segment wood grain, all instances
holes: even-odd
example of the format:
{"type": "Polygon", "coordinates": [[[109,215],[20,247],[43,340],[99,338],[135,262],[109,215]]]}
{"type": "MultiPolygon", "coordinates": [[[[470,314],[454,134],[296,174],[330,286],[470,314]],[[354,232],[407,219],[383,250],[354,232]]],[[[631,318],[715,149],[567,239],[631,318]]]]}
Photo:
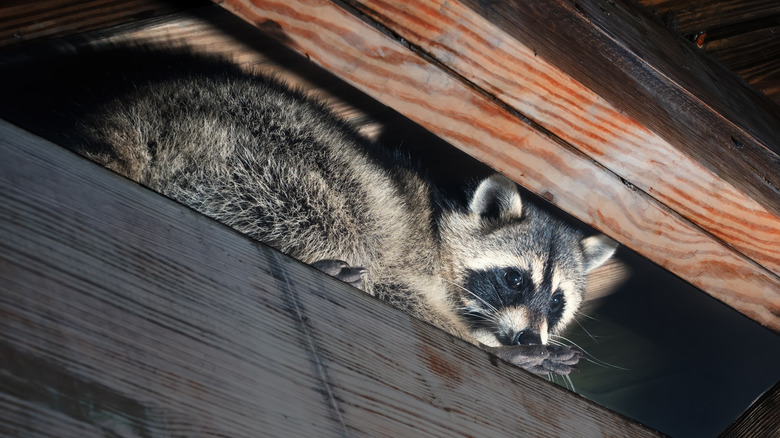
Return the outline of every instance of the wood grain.
{"type": "Polygon", "coordinates": [[[603,231],[750,317],[775,330],[780,329],[780,283],[777,276],[719,242],[711,236],[582,154],[575,152],[516,116],[514,112],[486,98],[484,94],[412,52],[404,45],[390,39],[349,12],[327,1],[254,1],[252,5],[234,0],[222,3],[250,23],[270,24],[282,31],[286,43],[325,68],[430,130],[445,140],[492,166],[571,213],[603,231]]]}
{"type": "Polygon", "coordinates": [[[412,1],[356,0],[361,12],[378,21],[381,25],[391,27],[394,33],[452,70],[458,75],[530,119],[635,186],[651,195],[667,206],[776,274],[780,274],[780,216],[762,206],[669,142],[644,128],[640,123],[538,56],[530,49],[463,5],[452,1],[412,1]]]}
{"type": "Polygon", "coordinates": [[[703,30],[733,26],[741,23],[761,21],[762,19],[780,14],[780,4],[773,0],[638,0],[641,4],[649,8],[654,12],[660,14],[672,14],[668,19],[673,21],[674,28],[683,34],[691,34],[703,30]]]}
{"type": "Polygon", "coordinates": [[[224,227],[188,209],[6,123],[0,122],[0,273],[0,432],[10,436],[336,436],[508,436],[527,435],[653,436],[657,434],[495,358],[482,351],[224,227]]]}
{"type": "MultiPolygon", "coordinates": [[[[639,226],[644,232],[623,241],[630,246],[703,289],[714,283],[717,287],[712,294],[772,327],[776,326],[778,302],[774,278],[753,265],[754,261],[776,271],[777,250],[776,217],[674,149],[605,101],[531,54],[514,40],[495,30],[494,26],[474,14],[457,15],[461,24],[449,21],[462,5],[448,1],[448,9],[443,7],[439,18],[427,20],[430,34],[434,34],[447,22],[463,33],[442,33],[438,41],[454,47],[448,54],[443,44],[432,44],[429,54],[438,56],[496,97],[538,121],[547,129],[609,167],[623,179],[619,183],[606,171],[607,184],[619,185],[627,180],[629,191],[601,192],[586,189],[600,186],[589,181],[587,172],[568,176],[547,188],[545,179],[532,183],[516,169],[514,176],[527,186],[588,222],[619,238],[639,226]],[[727,249],[717,248],[708,235],[686,240],[665,230],[676,229],[653,217],[643,218],[642,210],[659,210],[660,218],[681,214],[753,259],[733,262],[740,255],[731,253],[724,261],[711,262],[727,249]],[[629,221],[622,225],[626,212],[607,219],[601,205],[614,202],[610,196],[642,196],[630,193],[633,186],[643,189],[666,205],[654,205],[654,199],[621,201],[611,208],[634,208],[629,221]],[[496,43],[490,53],[501,53],[501,62],[492,61],[478,45],[479,36],[490,34],[496,43]],[[480,82],[480,66],[466,63],[458,53],[468,54],[502,75],[489,74],[480,82]],[[668,178],[657,176],[660,169],[683,169],[668,178]],[[637,149],[655,154],[655,160],[638,159],[637,149]],[[642,175],[642,164],[653,162],[653,166],[642,175]],[[573,193],[569,198],[555,195],[567,190],[573,193]],[[697,244],[702,239],[708,243],[701,248],[697,244]],[[678,213],[665,212],[671,205],[678,213]],[[523,69],[526,74],[519,78],[517,72],[523,69]],[[747,291],[735,295],[731,289],[747,291]]],[[[245,30],[218,14],[208,12],[193,17],[180,16],[170,19],[149,20],[142,26],[94,33],[104,40],[116,41],[139,40],[169,44],[189,43],[201,50],[229,53],[237,62],[252,64],[265,62],[245,30]]],[[[290,44],[290,40],[276,22],[262,20],[260,27],[290,44]]],[[[498,157],[482,153],[481,159],[499,168],[507,168],[498,157]]],[[[529,130],[525,124],[515,122],[509,127],[493,127],[489,129],[529,130]]],[[[467,138],[456,141],[450,139],[465,149],[473,148],[473,142],[467,138]]],[[[403,22],[400,15],[396,21],[398,30],[415,30],[403,22]]],[[[353,118],[365,118],[347,105],[344,109],[353,118]]],[[[420,89],[406,87],[411,96],[427,87],[423,80],[420,89]]],[[[544,173],[556,163],[542,163],[539,173],[544,173]]],[[[431,12],[422,3],[411,11],[431,12]]],[[[433,76],[449,82],[451,77],[435,72],[433,76]]],[[[686,224],[682,227],[697,236],[698,231],[686,224]]],[[[406,36],[413,42],[416,36],[413,31],[406,36]]],[[[314,50],[325,52],[334,48],[321,49],[314,44],[314,50]]],[[[365,55],[352,51],[348,56],[360,57],[365,55]]],[[[449,91],[433,88],[434,95],[449,91]]],[[[385,88],[381,93],[392,94],[393,89],[385,88]]],[[[517,148],[510,138],[508,149],[517,148]]],[[[444,108],[450,113],[458,104],[444,108]]],[[[482,117],[475,113],[472,117],[480,122],[482,117]]],[[[361,80],[377,82],[375,77],[361,80]]],[[[427,124],[429,128],[436,131],[436,125],[427,124]]],[[[466,102],[475,95],[467,93],[466,102]]],[[[557,159],[566,160],[564,152],[557,159]]],[[[393,73],[402,77],[403,71],[393,73]]],[[[457,96],[449,101],[458,102],[457,96]]]]}
{"type": "MultiPolygon", "coordinates": [[[[321,71],[317,73],[311,72],[312,64],[269,38],[259,42],[257,28],[242,21],[223,9],[207,2],[204,6],[113,26],[103,27],[95,23],[99,29],[81,32],[76,35],[65,36],[3,49],[0,59],[0,70],[6,66],[19,64],[60,52],[75,53],[88,46],[135,44],[164,47],[178,47],[185,46],[196,52],[217,55],[251,70],[282,77],[284,81],[306,90],[326,102],[341,116],[357,127],[365,136],[376,137],[384,127],[375,120],[377,113],[388,113],[387,109],[361,93],[356,93],[352,87],[333,78],[324,85],[321,78],[327,74],[321,71]]],[[[111,6],[102,4],[102,0],[89,0],[97,15],[111,6]]],[[[66,12],[64,16],[61,21],[71,21],[66,12]]],[[[107,19],[111,19],[110,11],[106,11],[107,19]]],[[[0,15],[0,24],[5,19],[0,15]]]]}
{"type": "Polygon", "coordinates": [[[105,26],[135,21],[165,14],[203,4],[202,0],[189,1],[177,0],[82,0],[78,1],[68,0],[51,0],[37,1],[17,0],[0,3],[0,47],[16,45],[40,39],[71,34],[76,32],[100,28],[105,26]]]}
{"type": "Polygon", "coordinates": [[[528,2],[517,1],[485,2],[462,0],[466,4],[571,76],[707,167],[723,179],[776,214],[780,214],[780,136],[780,111],[775,104],[737,78],[721,65],[702,55],[699,50],[670,32],[649,16],[647,11],[631,3],[595,0],[528,2]]]}
{"type": "Polygon", "coordinates": [[[780,436],[780,382],[778,382],[750,406],[745,413],[724,431],[719,438],[760,437],[775,437],[780,436]]]}
{"type": "Polygon", "coordinates": [[[641,4],[647,7],[661,18],[673,31],[678,32],[688,41],[699,40],[701,49],[738,74],[751,85],[780,105],[780,19],[780,3],[774,0],[638,0],[641,4]]]}

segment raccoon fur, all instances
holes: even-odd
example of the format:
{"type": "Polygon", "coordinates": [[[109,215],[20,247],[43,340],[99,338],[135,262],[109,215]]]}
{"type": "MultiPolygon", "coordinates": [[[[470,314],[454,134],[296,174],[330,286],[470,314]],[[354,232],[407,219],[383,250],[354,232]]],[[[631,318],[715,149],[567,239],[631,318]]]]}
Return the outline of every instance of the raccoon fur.
{"type": "Polygon", "coordinates": [[[270,77],[248,73],[222,60],[180,52],[121,49],[80,55],[57,68],[55,77],[33,79],[36,86],[24,91],[24,98],[3,106],[5,117],[19,120],[39,133],[111,169],[304,262],[314,266],[455,335],[484,346],[504,358],[534,372],[567,374],[580,358],[578,351],[550,344],[550,338],[572,321],[583,299],[587,273],[610,258],[616,244],[605,236],[584,236],[521,198],[515,183],[497,173],[479,182],[465,206],[436,201],[437,187],[413,165],[392,150],[363,137],[320,102],[270,77]]]}

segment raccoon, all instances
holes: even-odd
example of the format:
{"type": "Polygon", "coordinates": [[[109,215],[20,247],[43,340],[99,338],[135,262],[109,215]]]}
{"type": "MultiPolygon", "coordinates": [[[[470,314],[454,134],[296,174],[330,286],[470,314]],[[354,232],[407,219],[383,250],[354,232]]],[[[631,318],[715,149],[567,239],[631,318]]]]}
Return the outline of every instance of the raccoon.
{"type": "Polygon", "coordinates": [[[2,108],[6,117],[15,118],[48,138],[148,187],[367,292],[457,336],[484,347],[503,358],[533,372],[567,374],[582,356],[577,350],[550,343],[550,338],[572,321],[582,301],[587,273],[608,260],[617,245],[604,235],[586,237],[522,198],[515,183],[497,173],[479,182],[464,205],[440,200],[438,187],[413,162],[392,149],[365,138],[321,102],[275,78],[248,72],[226,61],[182,51],[115,49],[83,54],[55,69],[56,77],[34,79],[35,87],[24,91],[24,98],[2,108]]]}

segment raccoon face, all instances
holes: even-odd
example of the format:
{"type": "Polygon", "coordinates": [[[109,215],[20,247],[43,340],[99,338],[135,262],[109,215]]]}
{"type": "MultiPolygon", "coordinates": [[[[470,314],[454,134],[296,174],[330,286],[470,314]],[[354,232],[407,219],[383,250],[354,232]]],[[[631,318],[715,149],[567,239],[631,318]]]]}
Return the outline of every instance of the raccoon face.
{"type": "Polygon", "coordinates": [[[547,344],[550,335],[560,332],[573,318],[582,301],[588,272],[604,263],[614,252],[616,244],[605,236],[583,237],[579,232],[558,221],[531,205],[522,203],[515,183],[500,175],[495,175],[483,181],[476,190],[466,212],[452,212],[443,217],[442,238],[446,254],[450,257],[451,273],[453,284],[452,293],[464,320],[468,325],[477,341],[489,346],[525,344],[547,344]]]}

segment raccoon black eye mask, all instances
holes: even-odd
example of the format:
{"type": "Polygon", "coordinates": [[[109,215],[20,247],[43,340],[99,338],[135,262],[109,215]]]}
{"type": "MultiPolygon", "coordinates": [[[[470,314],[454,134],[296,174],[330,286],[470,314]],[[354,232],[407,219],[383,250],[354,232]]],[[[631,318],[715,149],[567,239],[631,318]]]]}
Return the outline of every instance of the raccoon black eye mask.
{"type": "Polygon", "coordinates": [[[25,97],[38,95],[45,105],[32,99],[20,106],[35,123],[31,129],[132,179],[394,305],[457,336],[489,349],[500,357],[533,372],[568,374],[582,355],[576,350],[547,342],[572,320],[582,301],[587,273],[610,258],[616,244],[604,236],[583,236],[522,199],[514,182],[496,174],[480,182],[465,205],[435,201],[436,187],[416,168],[390,149],[367,140],[318,101],[269,77],[248,73],[222,60],[179,53],[129,49],[113,49],[81,55],[38,71],[57,73],[51,78],[30,77],[25,97]]]}

